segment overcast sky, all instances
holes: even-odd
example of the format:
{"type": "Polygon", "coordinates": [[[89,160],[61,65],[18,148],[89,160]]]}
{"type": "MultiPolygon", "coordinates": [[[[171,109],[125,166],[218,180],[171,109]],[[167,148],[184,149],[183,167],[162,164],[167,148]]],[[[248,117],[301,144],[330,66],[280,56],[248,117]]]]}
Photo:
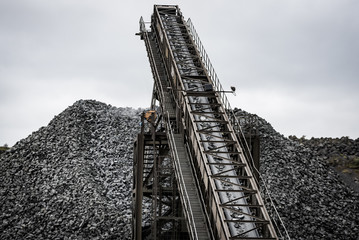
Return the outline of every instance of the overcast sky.
{"type": "MultiPolygon", "coordinates": [[[[228,89],[232,85],[237,87],[237,96],[228,96],[232,105],[263,117],[278,131],[285,135],[325,137],[349,136],[354,139],[359,137],[359,0],[293,0],[255,1],[249,0],[199,1],[189,0],[185,1],[164,1],[160,4],[178,4],[186,19],[191,18],[224,88],[228,89]]],[[[141,16],[149,22],[155,2],[145,0],[141,1],[105,0],[100,1],[66,0],[0,0],[0,145],[7,144],[11,146],[48,123],[55,116],[79,99],[93,99],[119,107],[149,107],[153,81],[144,44],[135,34],[139,27],[138,21],[141,16]]]]}

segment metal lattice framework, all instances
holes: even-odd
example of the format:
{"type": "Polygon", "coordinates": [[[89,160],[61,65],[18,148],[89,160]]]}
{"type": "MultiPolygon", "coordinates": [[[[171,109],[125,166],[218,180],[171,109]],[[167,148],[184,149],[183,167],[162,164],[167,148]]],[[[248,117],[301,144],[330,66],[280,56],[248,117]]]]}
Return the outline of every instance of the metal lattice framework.
{"type": "Polygon", "coordinates": [[[174,239],[186,238],[197,239],[277,239],[277,235],[264,205],[248,158],[241,142],[243,138],[238,138],[239,123],[229,105],[228,101],[191,22],[185,20],[177,6],[155,5],[150,28],[146,29],[144,21],[140,20],[140,36],[145,42],[154,79],[153,97],[151,107],[157,111],[147,121],[143,121],[143,128],[135,144],[134,185],[134,238],[138,239],[150,234],[152,239],[159,239],[170,236],[174,239]],[[152,213],[149,233],[143,223],[142,212],[144,201],[143,197],[151,198],[152,213]],[[149,125],[146,132],[145,124],[149,125]],[[170,186],[171,191],[165,191],[170,186]]]}

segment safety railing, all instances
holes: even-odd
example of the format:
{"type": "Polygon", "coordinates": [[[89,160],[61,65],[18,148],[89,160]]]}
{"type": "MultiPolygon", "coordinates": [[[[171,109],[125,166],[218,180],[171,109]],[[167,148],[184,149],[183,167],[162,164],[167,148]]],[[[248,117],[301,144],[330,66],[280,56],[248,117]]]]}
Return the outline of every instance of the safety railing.
{"type": "Polygon", "coordinates": [[[200,39],[195,29],[191,20],[192,19],[189,19],[186,21],[189,32],[192,37],[192,39],[196,45],[198,51],[200,55],[202,62],[203,63],[212,82],[214,88],[218,94],[223,105],[225,109],[229,114],[231,118],[232,123],[233,129],[242,133],[242,129],[241,128],[238,120],[235,116],[234,112],[232,109],[229,101],[222,86],[216,73],[206,52],[200,39]]]}
{"type": "MultiPolygon", "coordinates": [[[[190,18],[186,22],[187,29],[192,39],[196,46],[201,59],[204,66],[212,82],[213,87],[218,94],[220,100],[223,105],[231,123],[234,131],[240,134],[241,137],[237,139],[240,143],[242,148],[246,149],[245,153],[247,157],[247,159],[251,161],[250,167],[253,172],[257,172],[259,176],[262,180],[264,187],[266,191],[265,195],[270,199],[270,207],[274,208],[272,212],[276,215],[275,217],[278,221],[280,226],[276,226],[277,230],[282,229],[285,233],[282,235],[280,232],[278,233],[284,237],[281,239],[290,239],[286,228],[272,200],[265,182],[258,169],[255,168],[254,162],[253,158],[250,153],[250,148],[247,142],[246,143],[244,132],[241,127],[240,122],[236,116],[232,108],[223,88],[209,58],[197,33],[190,18]]],[[[258,185],[259,187],[259,182],[255,179],[258,185]]]]}
{"type": "Polygon", "coordinates": [[[144,23],[142,16],[140,19],[140,30],[142,35],[145,42],[146,47],[149,58],[151,69],[155,78],[155,82],[161,90],[157,93],[160,94],[161,101],[165,99],[164,94],[164,90],[165,90],[162,85],[156,64],[153,54],[154,53],[154,49],[152,49],[150,41],[148,34],[148,32],[145,26],[145,21],[144,23]]]}

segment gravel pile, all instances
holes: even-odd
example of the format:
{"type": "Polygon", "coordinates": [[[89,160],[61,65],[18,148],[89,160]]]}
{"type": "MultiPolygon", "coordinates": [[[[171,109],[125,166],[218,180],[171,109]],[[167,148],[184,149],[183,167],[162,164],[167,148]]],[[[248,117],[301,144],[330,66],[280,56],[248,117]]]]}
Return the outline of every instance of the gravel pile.
{"type": "Polygon", "coordinates": [[[237,110],[237,114],[243,116],[250,116],[257,119],[255,126],[259,131],[261,138],[261,161],[260,171],[270,193],[276,205],[278,211],[292,239],[358,239],[359,225],[359,194],[353,191],[344,183],[340,179],[337,174],[324,160],[323,152],[318,152],[307,147],[300,142],[288,139],[274,130],[270,124],[263,119],[240,110],[237,110]]]}
{"type": "MultiPolygon", "coordinates": [[[[57,116],[45,127],[41,128],[0,156],[0,202],[1,212],[0,239],[131,239],[132,148],[134,140],[139,130],[139,111],[128,108],[116,108],[96,101],[80,100],[57,116]]],[[[256,126],[261,136],[261,173],[292,239],[357,239],[359,230],[359,195],[351,190],[339,179],[337,175],[323,160],[323,154],[308,148],[302,143],[286,138],[278,133],[263,119],[249,115],[257,119],[256,126]]],[[[238,114],[250,115],[238,110],[238,114]]]]}
{"type": "Polygon", "coordinates": [[[302,137],[298,139],[296,136],[289,136],[290,139],[297,141],[303,144],[307,147],[318,153],[339,175],[345,183],[351,187],[354,191],[359,192],[359,137],[355,140],[351,139],[347,137],[335,138],[316,138],[306,139],[302,137]]]}
{"type": "Polygon", "coordinates": [[[337,155],[354,156],[359,156],[359,137],[355,140],[348,138],[350,137],[332,138],[315,138],[307,139],[303,138],[298,138],[295,136],[289,136],[290,139],[295,140],[316,151],[321,155],[325,157],[329,157],[337,155]]]}
{"type": "Polygon", "coordinates": [[[25,139],[20,141],[9,151],[1,155],[0,162],[0,202],[1,212],[0,239],[131,239],[131,220],[132,156],[133,141],[138,131],[139,121],[139,111],[127,108],[117,108],[91,100],[89,101],[79,101],[54,118],[47,127],[41,128],[25,139]]]}

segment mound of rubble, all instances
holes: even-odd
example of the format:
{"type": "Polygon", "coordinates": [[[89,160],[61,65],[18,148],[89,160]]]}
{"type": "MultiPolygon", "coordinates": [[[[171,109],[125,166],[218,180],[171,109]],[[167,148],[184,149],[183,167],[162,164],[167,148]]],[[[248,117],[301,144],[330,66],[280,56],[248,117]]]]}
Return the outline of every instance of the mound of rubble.
{"type": "Polygon", "coordinates": [[[316,151],[321,155],[325,157],[329,157],[337,155],[355,156],[359,156],[359,137],[355,140],[348,138],[350,137],[332,138],[315,138],[307,139],[304,137],[298,138],[295,136],[289,136],[290,139],[295,140],[316,151]]]}
{"type": "MultiPolygon", "coordinates": [[[[42,127],[27,138],[20,141],[11,149],[0,155],[0,204],[1,212],[0,239],[131,239],[132,146],[139,129],[139,111],[128,108],[117,108],[92,100],[80,100],[54,118],[47,127],[42,127]]],[[[278,133],[263,119],[239,110],[238,114],[257,119],[255,126],[261,135],[261,174],[292,239],[357,239],[359,230],[359,195],[346,186],[324,160],[323,155],[306,147],[303,143],[286,138],[278,133]]]]}
{"type": "Polygon", "coordinates": [[[79,101],[54,118],[47,127],[42,127],[27,138],[20,141],[0,157],[0,204],[1,212],[0,239],[131,239],[131,225],[132,149],[133,143],[139,124],[139,111],[127,108],[117,108],[98,102],[90,101],[79,101]]]}
{"type": "Polygon", "coordinates": [[[345,183],[351,187],[354,191],[359,192],[359,137],[355,140],[348,138],[350,137],[332,138],[315,138],[307,139],[304,137],[298,138],[295,136],[289,136],[290,139],[297,141],[303,144],[307,147],[318,153],[339,175],[345,183]]]}
{"type": "Polygon", "coordinates": [[[279,213],[292,239],[358,239],[359,225],[359,194],[353,191],[350,187],[340,180],[337,174],[325,161],[326,157],[322,153],[312,149],[300,142],[286,138],[274,130],[270,124],[260,117],[245,112],[237,109],[237,114],[241,118],[244,126],[249,122],[244,119],[250,117],[252,126],[246,128],[256,128],[259,132],[261,143],[261,149],[260,170],[263,180],[270,192],[279,213]]]}

